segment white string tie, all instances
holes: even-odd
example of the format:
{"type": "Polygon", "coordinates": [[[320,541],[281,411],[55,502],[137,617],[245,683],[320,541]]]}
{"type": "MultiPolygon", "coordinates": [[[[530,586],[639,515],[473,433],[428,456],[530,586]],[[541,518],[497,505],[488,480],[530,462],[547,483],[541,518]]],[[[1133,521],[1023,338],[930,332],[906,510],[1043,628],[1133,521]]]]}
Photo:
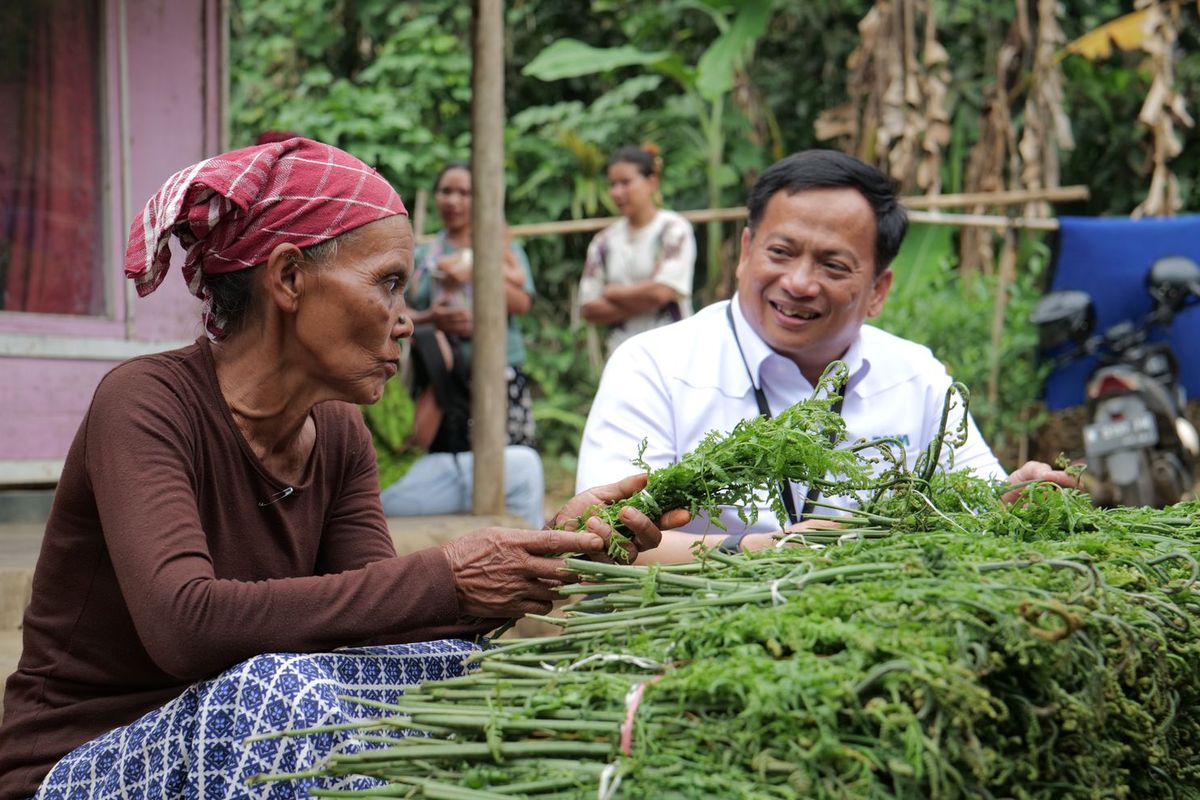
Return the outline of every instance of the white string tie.
{"type": "Polygon", "coordinates": [[[787,599],[781,592],[780,587],[786,583],[795,583],[798,588],[803,588],[806,575],[810,570],[810,565],[806,563],[802,563],[786,575],[774,581],[770,585],[770,592],[773,606],[778,606],[786,603],[787,599]]]}
{"type": "Polygon", "coordinates": [[[544,669],[555,672],[565,672],[575,670],[593,661],[608,662],[619,662],[631,664],[644,669],[655,670],[661,669],[664,665],[651,659],[632,655],[605,653],[598,653],[584,658],[569,665],[560,668],[546,662],[540,663],[544,669]]]}
{"type": "Polygon", "coordinates": [[[622,780],[623,776],[618,771],[618,763],[609,763],[602,771],[600,776],[597,797],[598,800],[612,800],[622,780]]]}
{"type": "Polygon", "coordinates": [[[777,579],[770,584],[771,597],[773,606],[778,606],[785,603],[786,599],[779,590],[780,585],[784,579],[777,579]]]}

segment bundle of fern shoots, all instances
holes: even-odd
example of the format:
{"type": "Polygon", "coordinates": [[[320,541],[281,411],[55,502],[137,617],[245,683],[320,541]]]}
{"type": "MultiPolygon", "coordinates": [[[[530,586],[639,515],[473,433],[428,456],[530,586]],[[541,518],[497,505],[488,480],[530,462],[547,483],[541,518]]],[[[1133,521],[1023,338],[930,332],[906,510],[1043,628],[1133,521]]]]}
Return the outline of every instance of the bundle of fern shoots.
{"type": "Polygon", "coordinates": [[[889,445],[846,446],[827,400],[814,398],[771,420],[752,420],[706,440],[690,458],[652,474],[644,511],[684,507],[700,511],[769,494],[780,478],[820,481],[829,492],[860,497],[838,530],[809,531],[767,551],[735,555],[699,549],[695,564],[647,567],[569,559],[579,580],[561,591],[574,599],[561,617],[542,617],[562,628],[557,636],[496,642],[472,657],[477,669],[462,677],[412,687],[356,730],[374,749],[330,757],[307,775],[375,777],[380,786],[364,792],[310,791],[313,796],[419,797],[482,800],[597,798],[1200,798],[1200,503],[1164,509],[1098,509],[1080,492],[1048,484],[1030,485],[1017,503],[1000,502],[1001,487],[944,466],[961,430],[946,433],[908,470],[903,458],[879,458],[889,445]]]}

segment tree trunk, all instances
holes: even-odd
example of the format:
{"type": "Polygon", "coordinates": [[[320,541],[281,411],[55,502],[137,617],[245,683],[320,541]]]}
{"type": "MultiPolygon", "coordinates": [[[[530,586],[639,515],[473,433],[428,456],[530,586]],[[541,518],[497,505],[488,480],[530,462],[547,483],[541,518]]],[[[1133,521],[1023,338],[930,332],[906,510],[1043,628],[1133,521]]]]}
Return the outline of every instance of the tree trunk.
{"type": "Polygon", "coordinates": [[[474,329],[472,339],[472,448],[474,455],[473,511],[477,514],[498,514],[504,510],[503,450],[506,443],[507,394],[505,377],[507,316],[502,268],[504,246],[503,103],[504,77],[503,0],[475,0],[473,29],[472,110],[472,219],[474,262],[474,329]]]}

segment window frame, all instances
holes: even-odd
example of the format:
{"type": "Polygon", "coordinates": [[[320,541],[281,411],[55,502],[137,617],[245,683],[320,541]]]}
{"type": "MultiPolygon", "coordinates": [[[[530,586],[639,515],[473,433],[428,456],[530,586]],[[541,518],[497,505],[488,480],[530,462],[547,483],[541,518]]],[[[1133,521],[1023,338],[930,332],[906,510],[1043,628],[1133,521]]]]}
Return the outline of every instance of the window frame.
{"type": "Polygon", "coordinates": [[[130,169],[127,132],[128,100],[125,0],[99,0],[99,15],[99,116],[98,125],[100,152],[99,231],[101,239],[99,273],[104,309],[98,314],[69,314],[0,310],[0,356],[67,358],[125,358],[131,353],[132,316],[129,290],[123,277],[124,220],[130,219],[128,196],[130,169]]]}

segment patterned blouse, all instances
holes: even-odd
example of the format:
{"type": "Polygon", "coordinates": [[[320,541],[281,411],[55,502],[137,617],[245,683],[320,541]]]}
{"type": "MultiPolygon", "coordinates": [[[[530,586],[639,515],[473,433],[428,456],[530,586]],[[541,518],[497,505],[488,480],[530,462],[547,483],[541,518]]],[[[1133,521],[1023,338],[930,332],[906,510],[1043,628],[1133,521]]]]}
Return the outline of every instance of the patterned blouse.
{"type": "Polygon", "coordinates": [[[580,303],[584,304],[601,298],[605,287],[610,284],[629,285],[649,281],[665,284],[675,290],[677,298],[657,309],[633,317],[611,328],[607,340],[608,352],[633,335],[691,316],[692,285],[696,255],[696,245],[692,226],[685,218],[673,211],[659,210],[651,223],[635,231],[631,230],[628,221],[623,218],[596,235],[589,246],[579,290],[580,303]]]}

